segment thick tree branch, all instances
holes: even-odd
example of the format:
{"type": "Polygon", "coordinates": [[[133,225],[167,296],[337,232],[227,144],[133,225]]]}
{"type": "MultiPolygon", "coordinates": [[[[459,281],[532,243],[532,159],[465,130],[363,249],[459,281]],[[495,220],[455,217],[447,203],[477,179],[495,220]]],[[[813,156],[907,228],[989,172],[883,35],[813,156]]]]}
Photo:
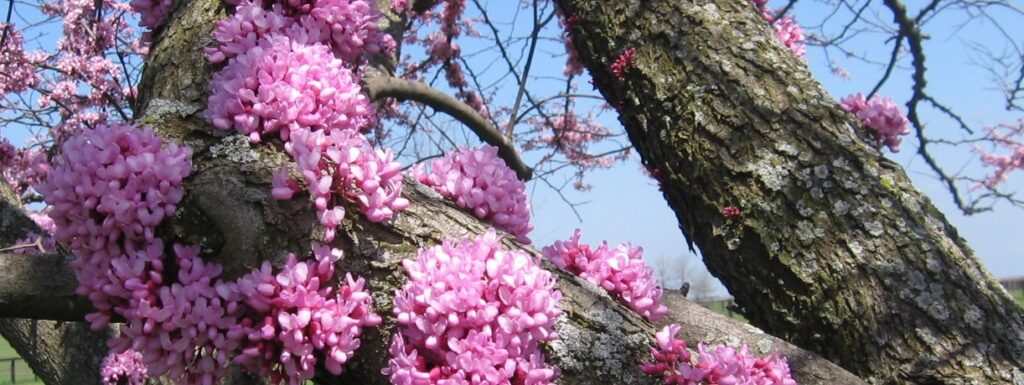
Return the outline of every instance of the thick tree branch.
{"type": "Polygon", "coordinates": [[[38,254],[34,255],[5,253],[0,253],[0,317],[43,319],[62,321],[82,321],[91,308],[88,300],[74,293],[77,283],[73,273],[68,266],[69,257],[56,254],[38,254]]]}
{"type": "Polygon", "coordinates": [[[1024,312],[978,261],[969,247],[927,198],[913,188],[903,169],[883,157],[812,77],[805,64],[783,49],[747,3],[722,0],[679,2],[556,0],[565,12],[580,21],[572,26],[573,42],[600,91],[611,103],[620,103],[620,119],[648,169],[660,169],[659,182],[687,237],[698,245],[711,272],[724,282],[751,323],[813,350],[872,381],[883,383],[1010,383],[1024,381],[1024,312]],[[609,66],[619,52],[635,46],[634,66],[618,79],[609,66]],[[729,219],[720,213],[727,205],[740,207],[743,216],[729,219]]]}
{"type": "Polygon", "coordinates": [[[393,77],[379,76],[371,76],[363,80],[365,88],[371,99],[375,100],[390,97],[400,100],[411,100],[423,103],[437,110],[445,113],[460,121],[477,134],[481,140],[499,149],[498,154],[506,163],[509,167],[515,170],[520,180],[527,181],[532,177],[532,171],[520,158],[513,143],[488,121],[469,106],[455,98],[423,83],[393,77]]]}

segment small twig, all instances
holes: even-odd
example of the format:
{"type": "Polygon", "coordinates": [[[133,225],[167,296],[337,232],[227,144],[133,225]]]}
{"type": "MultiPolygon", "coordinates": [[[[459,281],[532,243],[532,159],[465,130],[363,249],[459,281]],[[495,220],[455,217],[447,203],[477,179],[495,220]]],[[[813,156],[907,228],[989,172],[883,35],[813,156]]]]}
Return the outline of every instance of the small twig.
{"type": "Polygon", "coordinates": [[[498,148],[498,154],[517,175],[521,180],[527,181],[531,179],[533,171],[519,157],[512,142],[495,127],[471,107],[451,96],[422,83],[393,77],[374,76],[363,79],[364,86],[370,98],[374,100],[390,97],[400,100],[410,100],[419,102],[427,105],[438,111],[446,113],[467,126],[483,141],[498,148]]]}

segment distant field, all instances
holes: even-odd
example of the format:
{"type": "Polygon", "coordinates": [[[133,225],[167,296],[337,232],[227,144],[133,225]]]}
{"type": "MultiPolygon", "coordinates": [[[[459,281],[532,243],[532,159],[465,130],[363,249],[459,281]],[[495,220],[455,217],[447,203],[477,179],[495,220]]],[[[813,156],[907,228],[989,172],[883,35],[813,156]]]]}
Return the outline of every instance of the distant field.
{"type": "Polygon", "coordinates": [[[1013,291],[1015,292],[1011,292],[1011,293],[1017,301],[1023,308],[1024,306],[1024,291],[1013,291]]]}
{"type": "MultiPolygon", "coordinates": [[[[0,385],[9,385],[13,384],[22,385],[44,385],[42,381],[37,380],[31,370],[24,361],[19,360],[14,364],[15,381],[11,383],[11,372],[12,368],[10,362],[0,362],[0,385]]],[[[19,357],[14,350],[3,338],[0,338],[0,359],[19,357]]]]}

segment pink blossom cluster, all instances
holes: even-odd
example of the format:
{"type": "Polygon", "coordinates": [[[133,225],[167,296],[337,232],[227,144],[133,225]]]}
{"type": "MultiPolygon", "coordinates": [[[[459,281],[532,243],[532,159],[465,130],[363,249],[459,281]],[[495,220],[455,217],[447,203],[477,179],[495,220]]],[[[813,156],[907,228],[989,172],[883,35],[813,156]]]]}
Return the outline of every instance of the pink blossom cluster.
{"type": "Polygon", "coordinates": [[[41,55],[38,62],[45,63],[49,76],[43,76],[36,88],[44,90],[38,100],[38,108],[54,108],[58,113],[60,122],[54,122],[48,133],[58,147],[67,138],[84,128],[95,127],[108,120],[109,116],[117,110],[126,115],[135,91],[125,85],[130,76],[117,58],[135,55],[145,50],[125,16],[132,13],[131,5],[119,0],[63,0],[43,3],[41,9],[45,15],[62,19],[62,36],[57,42],[57,50],[53,55],[41,55]]]}
{"type": "Polygon", "coordinates": [[[802,27],[796,23],[794,18],[790,16],[778,18],[775,11],[770,10],[767,6],[768,0],[750,0],[750,3],[754,5],[757,9],[762,18],[772,26],[774,34],[780,42],[798,57],[802,57],[806,54],[806,49],[804,44],[805,38],[802,27]]]}
{"type": "MultiPolygon", "coordinates": [[[[380,222],[392,218],[395,213],[408,207],[409,201],[401,196],[402,181],[400,164],[396,162],[390,150],[374,149],[362,134],[349,130],[316,131],[298,130],[293,133],[290,143],[286,143],[286,150],[296,162],[300,173],[307,184],[319,219],[326,229],[325,237],[328,241],[334,238],[335,229],[344,217],[345,209],[332,198],[338,197],[358,203],[363,214],[371,221],[380,222]]],[[[279,173],[274,182],[272,193],[278,199],[289,199],[295,185],[279,173]]]]}
{"type": "Polygon", "coordinates": [[[111,274],[125,275],[134,274],[138,276],[107,286],[107,290],[129,291],[132,297],[128,305],[117,310],[125,319],[118,337],[109,342],[110,349],[117,352],[132,350],[140,352],[151,376],[166,375],[177,384],[213,384],[224,375],[231,356],[241,342],[241,333],[236,330],[240,296],[217,278],[223,270],[219,264],[203,262],[199,254],[199,247],[174,244],[174,261],[163,261],[163,244],[158,238],[148,245],[144,255],[116,260],[112,263],[111,274]],[[178,269],[175,275],[169,275],[164,264],[172,264],[178,269]]]}
{"type": "Polygon", "coordinates": [[[710,349],[704,343],[699,344],[699,353],[696,364],[693,363],[691,354],[687,348],[685,341],[675,338],[681,327],[677,324],[670,324],[656,333],[656,346],[650,349],[655,362],[642,364],[641,369],[647,374],[662,377],[664,384],[693,385],[710,384],[779,385],[794,385],[798,384],[792,378],[786,359],[773,355],[762,358],[752,356],[745,345],[738,350],[722,345],[710,349]]]}
{"type": "MultiPolygon", "coordinates": [[[[340,251],[315,247],[316,263],[298,262],[293,255],[281,273],[273,275],[269,263],[233,284],[220,281],[221,265],[202,261],[198,246],[173,245],[174,259],[164,258],[164,242],[153,233],[164,217],[172,214],[183,195],[182,180],[190,171],[189,150],[166,144],[149,129],[126,125],[103,125],[66,141],[56,168],[39,188],[50,205],[58,239],[77,255],[72,264],[80,283],[78,293],[89,297],[98,312],[86,316],[94,328],[106,326],[114,315],[124,319],[120,334],[109,343],[114,353],[138,352],[150,376],[166,375],[178,384],[216,384],[230,362],[246,363],[255,372],[270,374],[277,383],[295,384],[310,377],[320,355],[326,367],[337,374],[357,346],[361,326],[377,325],[381,319],[371,313],[363,281],[347,276],[348,284],[335,291],[328,283],[334,274],[333,263],[340,259],[340,251]]],[[[111,368],[111,376],[137,371],[111,368]]]]}
{"type": "Polygon", "coordinates": [[[359,337],[363,327],[380,325],[382,319],[371,311],[370,295],[364,288],[365,282],[362,278],[354,279],[350,274],[346,274],[346,282],[335,291],[330,283],[334,275],[334,263],[342,258],[342,251],[314,244],[314,261],[297,261],[293,254],[289,255],[287,263],[277,274],[273,273],[269,262],[238,280],[237,287],[252,315],[241,319],[239,324],[245,336],[239,355],[233,359],[255,373],[270,376],[272,382],[297,385],[313,377],[319,354],[323,357],[323,363],[327,370],[336,375],[340,374],[344,365],[360,345],[359,337]]]}
{"type": "Polygon", "coordinates": [[[653,270],[645,264],[642,258],[642,248],[623,243],[612,249],[605,241],[596,250],[585,244],[580,244],[581,231],[577,229],[568,241],[556,241],[553,245],[542,248],[543,254],[557,266],[605,289],[611,296],[624,303],[638,313],[652,321],[656,321],[668,312],[668,308],[661,303],[662,290],[653,275],[653,270]]]}
{"type": "Polygon", "coordinates": [[[240,1],[234,14],[218,23],[213,35],[218,44],[205,49],[212,62],[218,63],[228,60],[262,44],[260,40],[273,36],[286,36],[290,39],[303,44],[324,44],[344,62],[356,64],[364,55],[393,51],[396,46],[390,35],[379,31],[377,23],[382,15],[369,0],[332,0],[290,1],[270,3],[269,8],[263,6],[264,1],[240,1]]]}
{"type": "MultiPolygon", "coordinates": [[[[234,15],[220,22],[214,33],[217,45],[206,50],[212,62],[228,61],[226,67],[213,77],[206,115],[219,129],[234,129],[258,143],[267,134],[277,134],[298,166],[299,173],[308,186],[320,221],[326,229],[325,240],[332,240],[345,212],[340,200],[358,202],[361,210],[371,221],[385,221],[408,206],[408,201],[400,196],[402,184],[399,165],[389,151],[375,150],[361,133],[375,124],[376,113],[361,90],[355,72],[362,56],[395,48],[389,37],[377,30],[378,11],[364,0],[295,0],[272,5],[269,9],[256,2],[242,2],[234,15]]],[[[274,174],[272,194],[276,199],[290,199],[301,186],[284,171],[274,174]]]]}
{"type": "Polygon", "coordinates": [[[631,47],[622,52],[611,65],[611,70],[616,79],[623,82],[625,79],[625,71],[634,66],[634,60],[633,58],[636,52],[636,47],[631,47]]]}
{"type": "Polygon", "coordinates": [[[459,207],[471,210],[478,218],[488,221],[496,227],[512,234],[522,243],[529,243],[528,234],[533,228],[530,222],[530,209],[525,190],[525,185],[498,155],[498,147],[484,146],[480,148],[461,148],[447,154],[443,157],[431,161],[429,172],[422,167],[414,169],[413,176],[445,197],[454,200],[459,207]]]}
{"type": "Polygon", "coordinates": [[[149,128],[118,124],[111,124],[89,129],[67,141],[62,148],[57,166],[37,189],[52,207],[49,215],[56,224],[55,238],[70,249],[77,257],[71,263],[79,282],[78,294],[89,297],[98,312],[87,316],[94,328],[104,327],[116,306],[124,306],[134,298],[132,290],[118,283],[131,281],[131,285],[147,285],[160,279],[145,272],[145,267],[161,257],[162,251],[146,247],[155,241],[154,230],[164,217],[173,215],[176,206],[183,196],[182,179],[190,173],[189,150],[171,144],[165,147],[162,140],[149,128]]]}
{"type": "Polygon", "coordinates": [[[13,151],[13,157],[9,156],[10,153],[5,150],[5,162],[3,165],[3,176],[19,195],[24,193],[33,186],[43,182],[51,170],[52,166],[49,161],[45,150],[36,146],[25,147],[16,149],[13,146],[8,149],[13,151]]]}
{"type": "Polygon", "coordinates": [[[899,152],[899,147],[901,140],[900,136],[909,134],[908,120],[903,114],[901,110],[890,97],[880,97],[876,95],[867,101],[861,93],[856,93],[842,99],[840,105],[842,109],[853,114],[866,126],[871,129],[871,133],[879,146],[886,146],[893,152],[899,152]]]}
{"type": "Polygon", "coordinates": [[[24,53],[22,34],[10,24],[0,23],[0,34],[6,38],[0,48],[0,71],[3,80],[0,84],[0,95],[13,92],[22,92],[38,84],[39,78],[34,64],[39,58],[34,55],[24,53]]]}
{"type": "Polygon", "coordinates": [[[391,7],[394,12],[398,14],[403,14],[409,11],[411,5],[409,0],[391,0],[391,7]]]}
{"type": "Polygon", "coordinates": [[[542,269],[538,260],[523,252],[504,250],[499,246],[500,238],[493,229],[481,236],[455,241],[446,238],[440,246],[421,249],[416,259],[402,261],[409,280],[395,296],[394,307],[398,328],[390,347],[391,358],[383,372],[396,385],[463,384],[551,384],[558,370],[546,364],[539,343],[558,339],[553,327],[561,312],[558,306],[562,294],[555,289],[555,279],[550,273],[542,269]]]}
{"type": "Polygon", "coordinates": [[[259,142],[265,134],[278,133],[283,141],[290,141],[290,133],[295,130],[363,130],[372,123],[374,112],[367,99],[361,92],[357,80],[341,59],[336,59],[326,46],[319,44],[306,45],[281,34],[260,40],[260,44],[233,58],[224,69],[213,76],[206,114],[216,127],[227,130],[232,128],[249,137],[251,142],[259,142]]]}
{"type": "Polygon", "coordinates": [[[112,353],[105,357],[101,364],[101,377],[104,385],[144,385],[145,381],[148,376],[147,370],[142,361],[143,359],[142,354],[133,350],[128,350],[121,353],[112,353]]]}
{"type": "Polygon", "coordinates": [[[154,29],[164,22],[174,2],[173,0],[131,0],[130,4],[133,10],[139,14],[139,24],[141,27],[154,29]]]}
{"type": "Polygon", "coordinates": [[[596,156],[590,153],[587,148],[591,144],[613,136],[611,130],[599,123],[593,114],[579,117],[573,109],[569,109],[563,114],[555,115],[550,122],[542,118],[531,119],[529,122],[535,125],[537,131],[543,133],[531,139],[524,144],[524,148],[528,150],[540,147],[546,147],[554,149],[563,154],[569,162],[583,169],[611,167],[617,158],[609,156],[596,156]],[[552,134],[546,134],[549,129],[552,134]]]}
{"type": "Polygon", "coordinates": [[[1008,175],[1015,170],[1024,170],[1024,132],[1024,119],[1019,119],[1016,123],[1002,124],[995,126],[986,129],[986,138],[1000,148],[1008,150],[1008,154],[998,154],[987,151],[977,146],[974,151],[980,153],[982,163],[995,169],[982,183],[989,188],[993,188],[1008,179],[1008,175]]]}
{"type": "Polygon", "coordinates": [[[566,63],[562,73],[567,77],[582,74],[584,67],[578,53],[572,40],[571,32],[574,25],[578,20],[578,16],[574,15],[567,17],[561,7],[556,5],[556,13],[558,17],[559,26],[562,28],[561,38],[567,54],[566,63]]]}
{"type": "Polygon", "coordinates": [[[802,27],[795,22],[794,18],[790,16],[786,16],[774,22],[773,31],[778,40],[793,53],[796,57],[802,57],[806,54],[806,49],[804,44],[805,38],[802,27]]]}

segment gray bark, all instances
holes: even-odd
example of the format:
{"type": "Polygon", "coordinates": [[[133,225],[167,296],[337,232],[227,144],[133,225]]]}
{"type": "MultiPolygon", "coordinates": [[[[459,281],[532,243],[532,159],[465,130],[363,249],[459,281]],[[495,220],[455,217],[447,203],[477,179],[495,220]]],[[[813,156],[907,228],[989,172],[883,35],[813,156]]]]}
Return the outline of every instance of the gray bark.
{"type": "Polygon", "coordinates": [[[1024,383],[1024,312],[982,266],[957,232],[927,198],[913,188],[903,169],[881,155],[850,115],[843,112],[807,71],[806,65],[782,47],[746,1],[703,0],[685,1],[636,1],[556,0],[566,14],[578,20],[571,31],[577,50],[606,99],[620,110],[620,118],[647,168],[655,172],[687,238],[699,247],[711,272],[722,280],[753,324],[815,352],[877,383],[1024,383]],[[622,82],[613,75],[609,65],[624,51],[635,46],[634,66],[626,70],[622,82]],[[743,211],[740,218],[725,218],[721,211],[731,205],[743,211]]]}

